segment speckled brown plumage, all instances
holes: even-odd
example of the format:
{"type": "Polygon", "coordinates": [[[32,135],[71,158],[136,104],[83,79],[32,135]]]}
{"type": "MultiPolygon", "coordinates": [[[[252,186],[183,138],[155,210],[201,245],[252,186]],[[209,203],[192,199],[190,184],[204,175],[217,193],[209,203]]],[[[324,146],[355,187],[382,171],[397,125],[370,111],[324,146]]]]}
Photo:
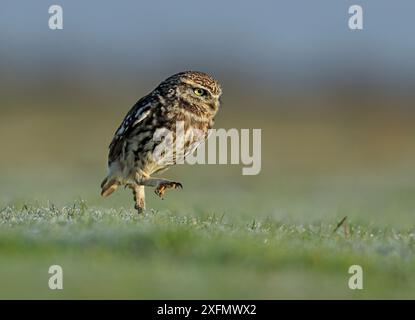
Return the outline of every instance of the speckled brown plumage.
{"type": "Polygon", "coordinates": [[[219,108],[222,91],[218,82],[208,74],[196,71],[186,71],[174,75],[166,79],[150,93],[142,98],[132,107],[115,133],[109,148],[108,164],[109,172],[101,185],[103,196],[107,196],[116,190],[119,185],[126,185],[133,190],[136,208],[140,213],[145,207],[144,186],[155,187],[156,195],[163,196],[166,189],[181,187],[180,183],[158,178],[150,177],[154,173],[162,171],[177,162],[176,149],[173,150],[172,161],[156,161],[154,154],[161,141],[153,138],[157,130],[168,130],[173,133],[173,140],[176,139],[176,126],[183,125],[186,139],[182,152],[185,156],[191,153],[207,136],[208,131],[213,125],[214,118],[219,108]],[[191,134],[195,129],[200,130],[201,136],[191,134]]]}

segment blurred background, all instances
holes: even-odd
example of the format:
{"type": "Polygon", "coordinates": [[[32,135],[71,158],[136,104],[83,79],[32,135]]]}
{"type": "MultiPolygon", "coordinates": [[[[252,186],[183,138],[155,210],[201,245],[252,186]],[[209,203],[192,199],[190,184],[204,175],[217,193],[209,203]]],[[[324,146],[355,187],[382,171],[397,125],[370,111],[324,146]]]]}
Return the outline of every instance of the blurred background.
{"type": "Polygon", "coordinates": [[[0,200],[2,204],[52,201],[62,204],[81,198],[98,207],[130,206],[130,192],[119,192],[109,200],[99,198],[99,184],[106,171],[107,147],[115,130],[130,107],[169,75],[185,70],[201,70],[212,74],[224,85],[223,107],[217,118],[217,128],[262,128],[262,170],[259,176],[241,176],[241,168],[233,165],[180,166],[168,172],[167,177],[181,177],[186,191],[171,193],[166,201],[149,198],[152,207],[192,211],[195,206],[214,211],[228,211],[232,214],[274,215],[300,219],[335,215],[352,208],[360,208],[356,214],[395,223],[412,222],[415,145],[414,124],[415,47],[413,14],[415,7],[414,1],[400,1],[392,6],[389,1],[363,1],[364,31],[353,31],[348,28],[348,8],[357,1],[262,1],[255,4],[249,1],[210,2],[125,1],[120,4],[114,1],[2,1],[0,13],[0,117],[1,171],[0,200]],[[53,3],[63,6],[63,30],[50,30],[48,9],[53,3]],[[397,221],[394,214],[398,207],[402,221],[397,221]]]}

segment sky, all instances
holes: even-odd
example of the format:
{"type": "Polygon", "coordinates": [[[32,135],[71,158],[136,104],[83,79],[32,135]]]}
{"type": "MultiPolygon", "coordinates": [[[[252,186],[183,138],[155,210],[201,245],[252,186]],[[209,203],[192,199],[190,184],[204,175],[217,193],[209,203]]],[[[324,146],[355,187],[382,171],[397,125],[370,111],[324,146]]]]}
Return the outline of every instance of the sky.
{"type": "Polygon", "coordinates": [[[361,0],[345,1],[341,0],[227,1],[214,0],[204,1],[140,1],[24,0],[2,0],[0,7],[0,68],[10,73],[17,72],[35,75],[62,70],[66,72],[142,74],[168,74],[186,69],[201,69],[216,73],[234,72],[242,76],[249,75],[259,81],[282,76],[287,81],[301,81],[332,73],[339,74],[343,72],[371,74],[375,77],[405,80],[415,78],[415,0],[386,1],[382,0],[361,0]],[[52,30],[48,29],[48,7],[54,3],[63,7],[63,30],[52,30]],[[363,30],[353,31],[348,28],[349,8],[353,3],[363,7],[363,30]]]}

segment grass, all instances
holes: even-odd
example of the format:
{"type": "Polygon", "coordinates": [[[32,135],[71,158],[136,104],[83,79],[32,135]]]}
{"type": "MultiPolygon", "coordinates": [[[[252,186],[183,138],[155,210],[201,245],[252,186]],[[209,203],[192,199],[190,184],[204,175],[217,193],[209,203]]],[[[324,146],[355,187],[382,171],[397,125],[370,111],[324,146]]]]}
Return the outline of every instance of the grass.
{"type": "Polygon", "coordinates": [[[415,228],[396,229],[371,225],[363,225],[351,222],[348,237],[340,230],[333,234],[336,222],[317,221],[305,224],[290,224],[270,218],[262,219],[233,219],[223,215],[207,214],[177,216],[168,211],[150,211],[140,216],[131,210],[99,210],[89,206],[83,201],[78,201],[71,206],[57,207],[52,204],[46,207],[36,206],[4,207],[0,214],[0,298],[125,298],[144,299],[177,298],[239,298],[243,299],[312,298],[415,298],[415,228]],[[47,289],[48,269],[51,264],[60,264],[64,271],[64,291],[54,291],[47,289]],[[354,264],[360,264],[364,270],[364,290],[348,290],[348,267],[354,264]]]}
{"type": "MultiPolygon", "coordinates": [[[[0,136],[2,146],[0,180],[0,298],[79,298],[176,299],[187,298],[272,299],[303,298],[322,299],[415,298],[415,226],[414,221],[415,193],[413,164],[415,160],[413,117],[385,116],[359,113],[306,116],[291,114],[267,114],[265,118],[246,110],[246,116],[234,116],[235,109],[224,107],[216,127],[262,128],[262,170],[259,176],[241,176],[241,166],[178,166],[166,173],[166,177],[183,183],[185,190],[169,192],[164,202],[158,199],[148,190],[147,198],[149,210],[140,217],[133,211],[130,191],[121,190],[105,200],[99,196],[99,184],[105,173],[106,147],[116,125],[126,111],[102,101],[76,101],[59,109],[15,98],[15,104],[3,111],[0,120],[0,136]],[[50,290],[48,268],[55,264],[62,265],[64,274],[64,290],[50,290]],[[348,289],[349,266],[361,265],[364,272],[364,290],[348,289]],[[342,228],[333,233],[334,228],[344,216],[348,216],[349,235],[345,235],[342,228]],[[76,109],[72,106],[89,106],[76,109]]],[[[127,100],[116,105],[129,105],[127,100]]]]}

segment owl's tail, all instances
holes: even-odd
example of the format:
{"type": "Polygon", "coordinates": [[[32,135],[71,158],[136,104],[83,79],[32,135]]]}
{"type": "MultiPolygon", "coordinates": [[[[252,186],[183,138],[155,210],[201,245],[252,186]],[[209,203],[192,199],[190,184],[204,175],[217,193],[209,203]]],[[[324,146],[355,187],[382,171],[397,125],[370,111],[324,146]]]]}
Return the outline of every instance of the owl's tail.
{"type": "Polygon", "coordinates": [[[109,179],[109,176],[102,181],[101,186],[101,196],[106,197],[110,195],[117,189],[120,184],[120,182],[115,178],[109,179]]]}

